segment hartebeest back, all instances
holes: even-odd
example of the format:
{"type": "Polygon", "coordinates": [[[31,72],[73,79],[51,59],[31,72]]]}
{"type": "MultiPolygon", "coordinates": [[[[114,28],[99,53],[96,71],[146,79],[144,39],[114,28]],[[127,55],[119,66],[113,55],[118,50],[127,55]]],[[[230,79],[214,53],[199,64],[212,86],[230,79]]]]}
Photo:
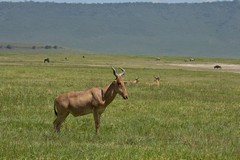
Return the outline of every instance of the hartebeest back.
{"type": "Polygon", "coordinates": [[[139,77],[137,77],[133,80],[128,81],[124,81],[125,84],[137,84],[141,81],[139,81],[139,77]]]}
{"type": "Polygon", "coordinates": [[[147,82],[146,85],[151,86],[159,86],[160,84],[160,76],[156,76],[158,77],[154,76],[155,80],[154,78],[154,82],[149,82],[151,83],[147,82]]]}
{"type": "Polygon", "coordinates": [[[116,70],[112,66],[113,73],[116,78],[115,80],[108,85],[104,87],[94,87],[83,91],[73,92],[69,92],[62,94],[55,98],[54,105],[54,110],[57,117],[54,122],[54,128],[56,131],[60,131],[61,125],[62,123],[70,113],[74,116],[80,116],[85,115],[91,113],[93,113],[95,123],[96,133],[100,132],[99,131],[100,123],[100,119],[101,115],[109,104],[113,101],[117,94],[121,95],[124,99],[128,99],[128,94],[126,89],[124,85],[123,76],[125,74],[125,70],[121,67],[122,73],[118,74],[117,74],[116,70]]]}

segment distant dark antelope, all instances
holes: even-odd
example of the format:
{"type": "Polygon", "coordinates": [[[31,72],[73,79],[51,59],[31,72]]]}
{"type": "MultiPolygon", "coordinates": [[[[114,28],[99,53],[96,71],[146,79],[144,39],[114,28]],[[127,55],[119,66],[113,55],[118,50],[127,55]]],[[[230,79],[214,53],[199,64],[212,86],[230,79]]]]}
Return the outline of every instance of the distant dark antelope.
{"type": "Polygon", "coordinates": [[[126,89],[124,85],[123,76],[125,74],[125,70],[121,67],[122,73],[118,74],[117,74],[116,70],[112,67],[113,73],[116,78],[114,81],[113,81],[108,85],[104,87],[94,87],[83,91],[73,92],[69,92],[62,94],[55,98],[54,105],[54,111],[57,117],[54,122],[54,129],[59,132],[61,127],[62,122],[64,121],[69,114],[70,113],[74,116],[81,116],[92,113],[94,118],[95,124],[96,133],[100,132],[99,131],[100,123],[100,119],[101,115],[109,104],[113,101],[117,94],[121,95],[124,99],[128,99],[128,94],[126,89]]]}
{"type": "Polygon", "coordinates": [[[50,59],[49,58],[45,58],[44,61],[44,63],[49,63],[50,61],[50,59]]]}
{"type": "Polygon", "coordinates": [[[223,68],[219,65],[215,65],[214,68],[215,69],[221,69],[223,68]]]}
{"type": "Polygon", "coordinates": [[[154,82],[149,82],[151,83],[147,82],[146,85],[151,86],[159,86],[160,84],[160,76],[156,76],[158,77],[154,76],[155,80],[154,78],[154,82]]]}
{"type": "Polygon", "coordinates": [[[124,81],[125,84],[137,84],[141,81],[139,81],[139,77],[137,77],[133,80],[128,81],[124,81]]]}

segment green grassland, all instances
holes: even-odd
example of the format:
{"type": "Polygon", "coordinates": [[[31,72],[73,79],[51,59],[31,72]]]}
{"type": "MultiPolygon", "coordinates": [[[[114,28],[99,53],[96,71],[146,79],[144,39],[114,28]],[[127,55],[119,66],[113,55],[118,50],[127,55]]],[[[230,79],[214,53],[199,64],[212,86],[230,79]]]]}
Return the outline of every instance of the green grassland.
{"type": "MultiPolygon", "coordinates": [[[[119,55],[89,54],[55,54],[23,53],[19,54],[11,52],[0,53],[0,159],[125,159],[214,159],[240,159],[240,74],[210,69],[176,67],[167,65],[173,63],[184,63],[185,57],[161,57],[159,62],[155,57],[119,55]],[[104,86],[110,83],[114,78],[111,68],[112,65],[126,69],[125,79],[130,80],[140,76],[140,85],[126,85],[129,95],[129,100],[124,100],[119,96],[110,104],[104,113],[101,120],[100,135],[95,135],[93,116],[89,115],[78,117],[68,116],[59,134],[55,133],[52,124],[55,118],[53,110],[53,99],[62,92],[82,90],[94,86],[104,86]],[[161,75],[160,87],[149,87],[144,83],[153,81],[153,75],[161,75]],[[50,57],[50,63],[44,64],[42,59],[50,57]]],[[[231,63],[238,64],[240,60],[234,59],[203,59],[199,58],[194,62],[187,63],[231,63]]]]}

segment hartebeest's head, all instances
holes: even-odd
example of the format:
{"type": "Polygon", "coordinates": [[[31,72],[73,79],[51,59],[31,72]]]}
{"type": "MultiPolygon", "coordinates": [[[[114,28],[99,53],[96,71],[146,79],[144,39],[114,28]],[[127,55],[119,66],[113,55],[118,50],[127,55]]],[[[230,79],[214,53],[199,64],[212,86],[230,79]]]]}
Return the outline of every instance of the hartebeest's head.
{"type": "Polygon", "coordinates": [[[113,73],[114,74],[116,78],[114,82],[114,88],[116,92],[116,93],[120,94],[123,98],[124,99],[128,99],[128,94],[124,84],[123,78],[122,77],[126,72],[123,68],[119,68],[122,70],[122,73],[118,74],[115,69],[116,68],[112,67],[113,73]]]}
{"type": "Polygon", "coordinates": [[[155,80],[154,79],[155,82],[160,81],[160,76],[154,76],[155,80]]]}
{"type": "Polygon", "coordinates": [[[134,82],[137,84],[138,82],[139,84],[139,77],[136,77],[134,82]]]}

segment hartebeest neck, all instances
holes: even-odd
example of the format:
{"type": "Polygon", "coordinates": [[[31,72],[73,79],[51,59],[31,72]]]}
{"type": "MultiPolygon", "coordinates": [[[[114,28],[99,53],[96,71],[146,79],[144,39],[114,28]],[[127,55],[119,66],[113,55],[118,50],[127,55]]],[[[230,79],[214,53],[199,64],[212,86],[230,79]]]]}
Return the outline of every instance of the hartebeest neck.
{"type": "Polygon", "coordinates": [[[105,106],[109,105],[113,100],[116,96],[117,92],[116,93],[114,86],[115,88],[113,81],[111,84],[102,88],[103,95],[103,99],[105,102],[105,106]]]}

